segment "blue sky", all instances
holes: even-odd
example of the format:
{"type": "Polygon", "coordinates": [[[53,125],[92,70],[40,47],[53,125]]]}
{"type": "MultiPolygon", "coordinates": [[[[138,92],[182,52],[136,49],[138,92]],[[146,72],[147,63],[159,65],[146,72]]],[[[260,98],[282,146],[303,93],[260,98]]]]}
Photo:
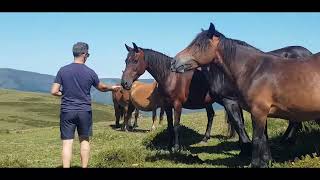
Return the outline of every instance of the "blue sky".
{"type": "MultiPolygon", "coordinates": [[[[269,51],[291,45],[301,45],[315,53],[320,51],[320,13],[0,13],[1,28],[0,33],[0,68],[12,68],[54,75],[60,67],[73,61],[71,47],[75,42],[82,41],[89,43],[91,56],[88,60],[87,65],[96,71],[100,78],[109,77],[120,77],[125,66],[124,61],[127,53],[124,44],[132,46],[131,42],[135,42],[139,46],[156,50],[172,56],[187,46],[200,30],[202,28],[207,29],[210,22],[214,23],[217,29],[227,37],[242,40],[264,51],[269,51]]],[[[151,78],[147,72],[142,78],[151,78]]]]}

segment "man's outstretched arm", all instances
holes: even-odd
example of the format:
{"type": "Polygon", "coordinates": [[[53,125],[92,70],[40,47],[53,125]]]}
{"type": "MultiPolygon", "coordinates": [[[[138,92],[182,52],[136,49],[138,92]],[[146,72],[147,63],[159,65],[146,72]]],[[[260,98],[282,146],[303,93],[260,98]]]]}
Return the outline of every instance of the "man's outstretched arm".
{"type": "Polygon", "coordinates": [[[111,91],[116,91],[122,88],[121,86],[117,85],[111,85],[105,84],[101,82],[99,82],[98,86],[96,88],[100,91],[104,92],[111,91]]]}
{"type": "Polygon", "coordinates": [[[55,96],[61,96],[62,94],[62,92],[60,90],[61,85],[57,83],[53,83],[51,90],[51,94],[55,96]]]}

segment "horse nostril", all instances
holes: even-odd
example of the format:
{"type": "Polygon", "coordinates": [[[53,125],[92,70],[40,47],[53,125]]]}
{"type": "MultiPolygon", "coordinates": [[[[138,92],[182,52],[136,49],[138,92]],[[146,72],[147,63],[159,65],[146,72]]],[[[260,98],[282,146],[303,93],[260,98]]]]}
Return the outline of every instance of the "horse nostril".
{"type": "Polygon", "coordinates": [[[124,85],[126,88],[129,87],[129,83],[127,82],[125,82],[124,85]]]}
{"type": "Polygon", "coordinates": [[[128,82],[122,81],[121,84],[124,88],[125,87],[127,83],[128,82]]]}

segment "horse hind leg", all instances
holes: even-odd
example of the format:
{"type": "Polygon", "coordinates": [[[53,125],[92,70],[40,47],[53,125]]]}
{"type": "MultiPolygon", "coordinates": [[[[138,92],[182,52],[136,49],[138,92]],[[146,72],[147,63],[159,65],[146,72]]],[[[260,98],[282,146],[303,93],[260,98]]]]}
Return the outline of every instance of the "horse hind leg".
{"type": "Polygon", "coordinates": [[[228,129],[227,130],[227,139],[230,139],[235,137],[236,132],[234,127],[233,127],[231,122],[230,121],[232,120],[229,120],[233,117],[230,117],[230,116],[226,111],[225,109],[225,114],[224,118],[225,116],[225,121],[227,124],[228,129]]]}
{"type": "Polygon", "coordinates": [[[281,143],[294,144],[296,139],[296,135],[298,131],[302,126],[302,123],[300,122],[295,122],[289,121],[289,125],[285,132],[280,141],[281,143]]]}
{"type": "Polygon", "coordinates": [[[213,109],[211,104],[206,107],[206,108],[208,123],[207,121],[207,126],[204,138],[203,137],[202,142],[207,142],[208,140],[209,139],[210,139],[211,130],[212,128],[213,120],[215,113],[213,109]]]}
{"type": "Polygon", "coordinates": [[[160,109],[159,125],[161,125],[163,121],[164,112],[164,108],[162,106],[160,109]]]}
{"type": "Polygon", "coordinates": [[[156,116],[156,110],[158,109],[154,108],[152,111],[152,122],[153,120],[151,131],[154,131],[156,128],[155,124],[156,122],[157,117],[156,116]]]}
{"type": "Polygon", "coordinates": [[[136,108],[134,114],[135,116],[134,117],[135,119],[133,127],[134,128],[138,127],[138,123],[137,123],[139,115],[139,110],[137,109],[136,108]]]}

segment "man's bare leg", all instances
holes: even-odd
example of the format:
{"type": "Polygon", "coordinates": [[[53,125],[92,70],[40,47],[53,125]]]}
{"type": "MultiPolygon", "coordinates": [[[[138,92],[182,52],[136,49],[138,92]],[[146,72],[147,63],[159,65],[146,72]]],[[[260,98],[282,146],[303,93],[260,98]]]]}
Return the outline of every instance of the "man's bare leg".
{"type": "Polygon", "coordinates": [[[72,156],[73,139],[68,139],[70,140],[62,140],[63,145],[62,152],[62,158],[63,168],[70,168],[70,167],[72,156]]]}
{"type": "Polygon", "coordinates": [[[80,142],[80,148],[81,162],[82,168],[87,168],[88,166],[89,159],[90,155],[90,148],[89,137],[81,137],[79,138],[80,142]]]}

